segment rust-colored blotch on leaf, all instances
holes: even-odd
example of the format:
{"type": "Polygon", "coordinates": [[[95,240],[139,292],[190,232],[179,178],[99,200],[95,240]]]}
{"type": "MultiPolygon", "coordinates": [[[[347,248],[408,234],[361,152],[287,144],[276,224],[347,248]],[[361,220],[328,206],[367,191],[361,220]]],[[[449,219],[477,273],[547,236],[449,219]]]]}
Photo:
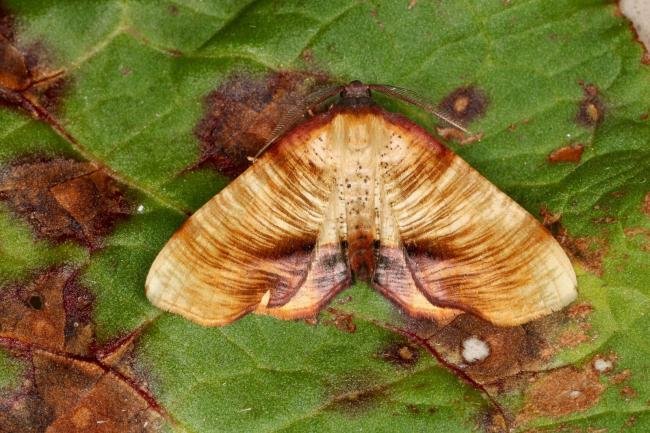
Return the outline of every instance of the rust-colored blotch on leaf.
{"type": "Polygon", "coordinates": [[[581,159],[585,146],[580,143],[575,143],[570,145],[561,147],[551,152],[548,157],[548,161],[551,163],[562,163],[566,162],[575,163],[579,163],[581,159]]]}
{"type": "Polygon", "coordinates": [[[395,96],[408,95],[383,85],[365,85],[357,81],[333,90],[332,95],[340,93],[340,101],[325,113],[313,117],[284,134],[247,170],[194,214],[173,236],[155,260],[146,280],[146,293],[152,304],[207,326],[226,325],[250,312],[286,319],[313,318],[335,294],[348,287],[355,278],[365,280],[410,315],[446,323],[466,311],[503,327],[524,323],[562,308],[576,298],[576,279],[571,263],[560,246],[537,220],[419,126],[397,114],[387,112],[373,103],[371,89],[395,96]]]}
{"type": "Polygon", "coordinates": [[[131,212],[131,205],[127,200],[124,186],[120,184],[105,171],[91,163],[62,158],[50,159],[32,158],[17,162],[5,167],[0,167],[0,201],[6,201],[11,209],[29,222],[37,236],[55,241],[75,240],[93,250],[100,248],[102,244],[102,238],[111,232],[118,220],[127,217],[131,212]]]}

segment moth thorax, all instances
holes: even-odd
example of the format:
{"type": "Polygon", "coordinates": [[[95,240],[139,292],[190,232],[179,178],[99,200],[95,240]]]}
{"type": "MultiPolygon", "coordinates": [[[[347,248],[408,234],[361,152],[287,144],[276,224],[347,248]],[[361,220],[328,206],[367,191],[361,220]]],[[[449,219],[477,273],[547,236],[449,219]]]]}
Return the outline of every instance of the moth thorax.
{"type": "Polygon", "coordinates": [[[351,232],[349,243],[349,257],[350,267],[356,279],[367,281],[374,271],[375,263],[375,258],[372,237],[367,234],[365,230],[359,230],[351,232]]]}
{"type": "MultiPolygon", "coordinates": [[[[360,120],[355,116],[345,119],[346,133],[344,136],[344,142],[348,149],[354,151],[359,151],[363,149],[367,149],[371,144],[371,132],[367,123],[360,120]]],[[[365,158],[362,162],[367,163],[372,162],[366,158],[371,155],[359,155],[351,155],[353,159],[365,158]]]]}

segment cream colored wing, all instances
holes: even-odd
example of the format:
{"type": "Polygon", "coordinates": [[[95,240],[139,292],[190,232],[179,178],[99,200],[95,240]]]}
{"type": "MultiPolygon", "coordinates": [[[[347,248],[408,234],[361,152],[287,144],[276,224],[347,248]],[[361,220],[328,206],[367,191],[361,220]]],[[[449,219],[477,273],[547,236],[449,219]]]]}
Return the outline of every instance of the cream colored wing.
{"type": "Polygon", "coordinates": [[[225,325],[249,312],[273,315],[285,319],[315,316],[324,303],[350,283],[351,273],[333,220],[336,209],[330,204],[335,194],[335,176],[328,139],[327,119],[320,118],[296,129],[270,149],[246,171],[195,213],[173,236],[154,261],[146,280],[146,295],[154,305],[207,326],[225,325]]]}
{"type": "MultiPolygon", "coordinates": [[[[406,268],[421,294],[434,305],[472,312],[497,325],[510,326],[521,324],[560,309],[576,298],[576,277],[570,261],[558,243],[538,221],[455,154],[438,143],[421,128],[404,119],[387,116],[387,128],[391,129],[391,141],[387,146],[382,175],[385,198],[396,224],[403,246],[400,250],[405,264],[394,269],[406,268]]],[[[390,284],[384,283],[382,291],[389,296],[405,285],[403,277],[390,284]]],[[[388,248],[382,257],[396,257],[396,252],[388,248]]]]}

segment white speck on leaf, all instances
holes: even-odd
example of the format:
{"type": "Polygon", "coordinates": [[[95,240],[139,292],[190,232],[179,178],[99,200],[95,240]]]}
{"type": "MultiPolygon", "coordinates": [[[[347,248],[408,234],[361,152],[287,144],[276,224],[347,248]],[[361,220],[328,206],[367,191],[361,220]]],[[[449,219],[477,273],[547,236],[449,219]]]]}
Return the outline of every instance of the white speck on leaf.
{"type": "Polygon", "coordinates": [[[471,336],[463,341],[462,346],[462,357],[466,362],[471,363],[482,361],[488,357],[490,353],[490,348],[486,342],[474,336],[471,336]]]}
{"type": "Polygon", "coordinates": [[[594,361],[593,365],[595,369],[599,372],[605,372],[610,370],[614,367],[611,361],[604,359],[599,358],[594,361]]]}

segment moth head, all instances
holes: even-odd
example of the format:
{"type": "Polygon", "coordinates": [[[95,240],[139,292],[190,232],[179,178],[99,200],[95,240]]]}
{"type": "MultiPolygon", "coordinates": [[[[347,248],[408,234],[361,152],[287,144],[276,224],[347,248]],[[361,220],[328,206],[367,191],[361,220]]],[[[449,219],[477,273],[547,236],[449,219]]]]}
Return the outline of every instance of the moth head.
{"type": "Polygon", "coordinates": [[[369,105],[372,103],[370,85],[367,85],[355,79],[343,87],[340,93],[340,100],[339,104],[349,106],[358,106],[369,105]]]}

